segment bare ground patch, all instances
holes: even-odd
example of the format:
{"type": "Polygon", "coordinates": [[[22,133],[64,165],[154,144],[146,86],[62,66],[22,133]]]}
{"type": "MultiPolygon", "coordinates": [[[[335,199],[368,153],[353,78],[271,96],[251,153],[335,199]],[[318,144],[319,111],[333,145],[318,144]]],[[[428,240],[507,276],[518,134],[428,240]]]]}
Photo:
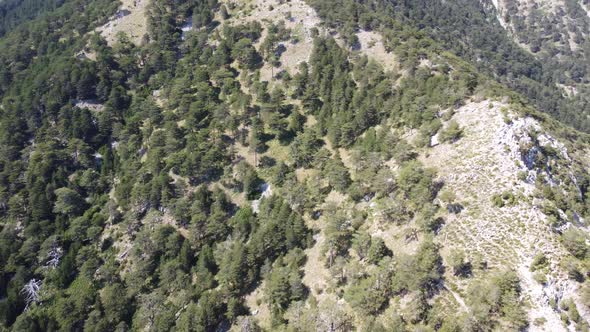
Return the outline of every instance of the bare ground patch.
{"type": "MultiPolygon", "coordinates": [[[[242,0],[233,2],[238,6],[235,11],[235,16],[227,21],[230,24],[240,24],[252,21],[258,21],[269,24],[272,23],[277,24],[282,20],[285,24],[286,28],[290,29],[292,33],[292,39],[282,43],[286,50],[282,54],[280,60],[280,67],[274,68],[267,64],[264,65],[261,70],[261,80],[272,81],[274,75],[283,70],[285,70],[292,74],[298,71],[298,67],[301,62],[308,61],[313,48],[313,39],[311,35],[311,29],[319,26],[320,20],[314,9],[309,6],[302,0],[296,0],[281,2],[274,0],[242,0]]],[[[258,48],[262,41],[266,38],[266,28],[263,32],[259,42],[255,46],[258,48]]]]}
{"type": "Polygon", "coordinates": [[[397,62],[393,53],[386,50],[383,43],[382,35],[373,31],[368,31],[362,30],[357,33],[357,36],[361,45],[360,52],[366,55],[381,65],[386,70],[392,70],[397,69],[397,62]]]}
{"type": "Polygon", "coordinates": [[[116,42],[118,33],[122,32],[126,34],[134,44],[139,45],[147,30],[147,7],[150,1],[151,0],[121,0],[122,4],[121,6],[113,18],[108,23],[96,29],[106,40],[110,47],[116,42]]]}
{"type": "MultiPolygon", "coordinates": [[[[521,277],[524,297],[530,305],[530,321],[542,313],[553,330],[560,330],[559,315],[549,307],[548,294],[556,290],[550,287],[544,287],[534,281],[528,269],[532,257],[541,251],[550,258],[552,270],[557,271],[557,263],[566,254],[546,221],[547,217],[541,212],[533,197],[534,185],[517,179],[518,172],[526,170],[520,159],[519,143],[525,131],[532,129],[540,129],[539,123],[529,118],[506,120],[500,109],[508,106],[488,101],[477,103],[471,103],[459,109],[453,117],[464,130],[464,137],[452,144],[445,143],[428,150],[428,155],[423,155],[419,158],[427,166],[437,168],[439,180],[444,182],[444,188],[455,193],[458,203],[464,204],[465,209],[461,213],[446,215],[446,223],[437,237],[437,241],[444,245],[443,256],[451,249],[463,250],[469,259],[477,255],[485,258],[490,267],[515,268],[521,277]],[[499,207],[492,204],[492,196],[508,191],[517,197],[516,203],[509,206],[499,207]]],[[[558,288],[563,291],[561,283],[558,288]]]]}

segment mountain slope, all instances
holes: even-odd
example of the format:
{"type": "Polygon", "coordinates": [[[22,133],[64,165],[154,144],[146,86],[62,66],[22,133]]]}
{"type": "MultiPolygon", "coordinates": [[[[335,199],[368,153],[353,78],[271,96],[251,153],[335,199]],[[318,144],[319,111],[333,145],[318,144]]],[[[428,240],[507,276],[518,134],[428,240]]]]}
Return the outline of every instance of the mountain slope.
{"type": "Polygon", "coordinates": [[[488,21],[482,5],[457,1],[437,2],[273,1],[144,1],[133,4],[104,1],[70,2],[0,39],[0,95],[0,321],[3,329],[18,331],[70,330],[289,331],[409,330],[476,331],[507,330],[558,331],[587,329],[590,317],[588,229],[589,137],[540,112],[562,114],[569,123],[578,119],[570,111],[575,101],[561,96],[555,109],[534,110],[539,101],[525,99],[538,93],[512,83],[533,80],[532,86],[549,87],[545,64],[516,44],[497,21],[488,21]],[[465,32],[472,21],[482,28],[472,33],[444,35],[454,26],[465,32]],[[498,59],[491,50],[498,39],[509,61],[498,59]],[[518,76],[502,73],[502,68],[520,68],[518,76]],[[452,37],[463,42],[459,48],[449,46],[452,37]],[[460,21],[458,13],[480,13],[460,21]],[[85,16],[71,15],[83,4],[85,16]]]}
{"type": "Polygon", "coordinates": [[[569,298],[575,298],[576,282],[569,282],[563,272],[559,272],[558,264],[568,255],[560,243],[558,235],[553,233],[547,216],[543,212],[543,200],[539,198],[534,184],[536,176],[544,173],[535,167],[529,170],[521,157],[521,148],[530,138],[531,133],[540,134],[538,138],[567,157],[567,150],[551,137],[546,135],[538,122],[530,118],[520,118],[511,114],[510,107],[499,102],[484,101],[467,105],[457,111],[453,117],[465,130],[464,137],[452,146],[444,144],[433,148],[423,162],[427,165],[438,165],[440,179],[445,183],[445,189],[454,193],[456,202],[464,203],[464,210],[455,215],[451,214],[438,235],[446,250],[463,250],[471,257],[483,258],[490,267],[504,268],[509,266],[515,269],[523,282],[522,289],[524,298],[530,302],[529,321],[542,317],[548,320],[543,329],[550,330],[562,330],[559,314],[551,309],[549,301],[552,297],[558,303],[569,298]],[[544,287],[536,282],[530,269],[533,258],[541,253],[547,258],[551,273],[544,287]],[[499,207],[494,198],[507,195],[515,201],[499,207]],[[518,178],[526,173],[527,179],[518,178]]]}
{"type": "MultiPolygon", "coordinates": [[[[347,20],[353,20],[361,26],[376,29],[397,30],[390,24],[383,24],[383,19],[376,21],[366,20],[372,13],[379,13],[382,18],[395,17],[397,21],[425,33],[443,44],[446,49],[452,51],[477,67],[479,71],[494,77],[504,84],[528,97],[539,109],[581,130],[587,131],[588,101],[584,92],[567,97],[561,86],[569,87],[574,86],[585,91],[588,71],[587,65],[588,61],[576,61],[585,58],[585,48],[581,46],[577,52],[572,53],[558,47],[564,55],[563,62],[556,54],[550,40],[545,43],[552,47],[544,47],[541,53],[531,54],[527,47],[502,26],[502,20],[491,1],[481,2],[456,0],[452,1],[379,1],[370,5],[360,5],[353,7],[345,1],[318,1],[317,6],[321,15],[325,17],[331,25],[340,26],[347,20]]],[[[545,33],[542,27],[533,26],[518,24],[518,32],[530,39],[545,40],[549,32],[545,33]]],[[[587,36],[587,24],[584,18],[578,19],[580,24],[573,24],[580,32],[580,36],[587,36]]],[[[551,18],[543,18],[543,13],[537,16],[550,23],[551,18]]],[[[514,21],[518,19],[520,12],[516,11],[514,21]]],[[[580,45],[587,43],[582,39],[580,45]]],[[[551,29],[560,29],[551,25],[551,29]]]]}
{"type": "Polygon", "coordinates": [[[4,35],[20,24],[34,18],[42,13],[54,10],[60,6],[64,2],[60,0],[56,1],[39,1],[35,0],[25,1],[20,1],[4,0],[0,2],[0,37],[4,35]]]}

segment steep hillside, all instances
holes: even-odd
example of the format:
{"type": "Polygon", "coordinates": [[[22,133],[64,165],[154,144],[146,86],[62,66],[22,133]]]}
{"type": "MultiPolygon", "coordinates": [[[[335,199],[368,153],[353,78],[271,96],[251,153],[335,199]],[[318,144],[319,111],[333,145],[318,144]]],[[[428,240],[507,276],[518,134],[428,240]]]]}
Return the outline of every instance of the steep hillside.
{"type": "Polygon", "coordinates": [[[557,82],[567,95],[574,96],[581,92],[586,93],[590,80],[588,75],[590,59],[586,56],[590,45],[590,15],[584,2],[568,1],[492,1],[498,20],[513,39],[537,58],[549,63],[551,67],[562,70],[565,75],[557,82]]]}
{"type": "Polygon", "coordinates": [[[0,2],[0,37],[4,36],[9,31],[16,27],[20,24],[36,17],[37,16],[46,12],[54,10],[63,4],[63,1],[59,0],[42,1],[36,0],[30,0],[24,1],[16,0],[4,0],[0,2]]]}
{"type": "MultiPolygon", "coordinates": [[[[588,104],[587,95],[588,67],[585,54],[585,39],[580,39],[587,34],[587,19],[573,13],[575,20],[567,20],[568,29],[579,31],[576,40],[579,46],[576,52],[571,52],[549,37],[551,33],[563,40],[569,40],[569,33],[559,28],[563,26],[563,22],[558,23],[551,20],[561,20],[561,16],[547,16],[538,9],[532,20],[545,22],[545,24],[517,24],[515,29],[523,36],[512,34],[509,26],[503,27],[506,18],[500,15],[492,1],[473,1],[463,0],[441,1],[377,1],[369,5],[364,3],[353,5],[349,2],[340,0],[310,1],[319,11],[320,15],[328,21],[330,25],[342,27],[344,22],[353,21],[361,27],[381,30],[388,34],[393,33],[399,28],[391,24],[382,24],[393,16],[406,27],[411,27],[435,39],[443,45],[446,50],[450,50],[475,66],[481,71],[529,98],[539,110],[546,112],[578,129],[588,132],[588,104]],[[543,52],[534,48],[537,53],[532,53],[529,44],[532,39],[544,45],[543,52]],[[371,21],[366,18],[377,15],[380,19],[371,21]],[[574,85],[579,93],[571,93],[574,85]]],[[[514,11],[515,18],[525,15],[526,11],[514,11]]],[[[571,8],[580,8],[571,0],[571,8]]],[[[502,8],[499,1],[498,7],[502,8]]]]}
{"type": "Polygon", "coordinates": [[[497,18],[501,25],[511,33],[518,42],[524,44],[533,53],[542,52],[543,57],[558,55],[562,57],[580,56],[582,61],[586,56],[582,49],[587,47],[590,24],[590,17],[583,2],[569,1],[507,1],[500,0],[491,2],[498,14],[497,18]]]}
{"type": "MultiPolygon", "coordinates": [[[[528,313],[530,323],[541,317],[548,321],[541,328],[554,331],[563,329],[558,310],[551,309],[551,299],[557,303],[576,298],[577,283],[568,280],[567,275],[558,266],[569,255],[559,242],[559,236],[554,232],[543,207],[547,202],[540,197],[535,182],[538,176],[555,176],[529,163],[528,154],[522,150],[536,139],[540,148],[555,149],[557,158],[570,159],[566,149],[559,141],[547,134],[537,120],[516,115],[502,102],[485,101],[465,105],[456,111],[453,117],[464,130],[464,135],[457,143],[436,145],[424,158],[425,165],[437,165],[440,180],[445,184],[444,190],[453,193],[447,204],[459,204],[464,208],[459,212],[450,214],[437,236],[448,253],[464,251],[468,261],[481,260],[487,262],[488,267],[502,268],[511,267],[517,271],[522,283],[522,295],[529,306],[528,313]],[[533,260],[539,255],[546,257],[548,267],[546,281],[538,282],[531,267],[533,260]]],[[[459,280],[456,287],[460,289],[466,286],[464,281],[459,280]]],[[[555,181],[554,186],[559,187],[559,182],[555,181]]],[[[454,259],[447,255],[448,260],[454,259]]]]}
{"type": "Polygon", "coordinates": [[[518,37],[506,15],[495,17],[507,3],[486,4],[460,1],[428,2],[309,0],[140,1],[117,3],[99,0],[66,0],[62,5],[0,38],[0,276],[0,329],[16,331],[355,331],[584,331],[590,327],[590,255],[590,199],[590,137],[552,118],[547,112],[585,129],[585,113],[572,113],[577,102],[549,89],[551,73],[541,56],[518,37]],[[478,22],[480,30],[468,32],[469,22],[478,22]],[[545,92],[545,100],[526,99],[545,92]],[[546,101],[552,109],[538,106],[546,101]],[[85,15],[72,15],[82,8],[85,15]]]}

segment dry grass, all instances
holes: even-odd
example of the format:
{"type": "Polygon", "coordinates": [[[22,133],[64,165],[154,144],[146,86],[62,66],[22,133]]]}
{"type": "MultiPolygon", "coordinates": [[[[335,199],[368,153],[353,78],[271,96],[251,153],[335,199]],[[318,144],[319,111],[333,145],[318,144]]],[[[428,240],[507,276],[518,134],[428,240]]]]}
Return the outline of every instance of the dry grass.
{"type": "Polygon", "coordinates": [[[118,12],[121,13],[128,10],[129,14],[124,16],[119,16],[115,15],[110,21],[103,26],[98,28],[97,29],[106,40],[109,46],[111,46],[116,42],[118,33],[122,32],[126,34],[134,44],[139,45],[147,30],[147,7],[150,1],[151,0],[121,0],[122,4],[118,12]]]}
{"type": "Polygon", "coordinates": [[[276,159],[277,161],[281,161],[287,163],[291,163],[290,151],[289,146],[281,144],[277,139],[273,139],[267,143],[268,149],[263,155],[276,159]]]}
{"type": "Polygon", "coordinates": [[[263,299],[264,295],[263,291],[264,287],[264,282],[259,287],[245,297],[246,306],[247,306],[252,314],[257,320],[259,325],[263,330],[267,331],[271,331],[271,322],[270,311],[263,299]]]}
{"type": "MultiPolygon", "coordinates": [[[[277,68],[273,68],[266,63],[261,70],[261,80],[273,81],[273,74],[276,75],[280,70],[285,70],[292,74],[298,71],[298,67],[301,62],[308,61],[313,48],[313,41],[311,35],[311,29],[319,26],[320,20],[315,11],[302,0],[293,0],[286,2],[280,3],[276,0],[242,0],[240,1],[233,1],[238,7],[232,12],[233,17],[226,22],[230,24],[241,24],[251,21],[258,21],[266,25],[272,23],[276,24],[283,20],[287,28],[291,29],[293,37],[297,37],[298,42],[294,44],[289,41],[282,42],[286,49],[281,58],[281,65],[277,68]]],[[[266,36],[266,28],[263,32],[259,42],[255,46],[258,48],[266,36]]]]}
{"type": "Polygon", "coordinates": [[[329,271],[325,266],[325,258],[322,252],[322,247],[324,243],[324,235],[320,232],[314,236],[315,243],[312,247],[305,250],[305,252],[307,259],[303,269],[304,271],[303,283],[310,289],[312,295],[317,299],[321,299],[329,285],[331,278],[329,271]]]}
{"type": "Polygon", "coordinates": [[[362,30],[357,33],[361,46],[360,52],[366,55],[381,65],[386,71],[391,70],[398,69],[398,64],[395,57],[393,53],[387,52],[383,44],[383,39],[381,35],[373,31],[366,31],[362,30]]]}
{"type": "Polygon", "coordinates": [[[243,145],[238,142],[234,143],[234,148],[239,158],[243,159],[251,165],[255,167],[256,163],[260,160],[260,154],[257,154],[251,151],[249,147],[243,145]]]}
{"type": "Polygon", "coordinates": [[[314,169],[297,168],[295,171],[295,174],[298,181],[303,183],[305,181],[313,176],[317,175],[318,171],[314,169]]]}
{"type": "Polygon", "coordinates": [[[545,325],[559,330],[561,326],[558,315],[549,307],[545,295],[552,289],[544,289],[534,281],[528,267],[534,254],[543,251],[550,259],[553,269],[557,269],[557,263],[565,254],[556,237],[547,224],[545,215],[532,203],[534,186],[518,180],[517,175],[519,171],[523,171],[522,163],[516,163],[520,158],[519,143],[530,129],[540,129],[539,124],[531,119],[515,119],[509,124],[505,122],[500,109],[505,106],[498,103],[491,105],[489,101],[471,103],[458,110],[453,117],[464,130],[464,137],[453,144],[445,143],[428,150],[428,155],[423,155],[419,158],[427,166],[438,168],[439,180],[443,181],[445,189],[454,192],[457,197],[456,201],[464,204],[465,210],[458,215],[450,214],[446,217],[446,223],[437,237],[437,241],[445,248],[440,252],[445,257],[452,249],[463,250],[468,258],[482,256],[492,267],[517,269],[523,282],[523,294],[530,304],[530,321],[543,314],[549,322],[545,325]],[[516,205],[499,208],[492,203],[492,195],[508,191],[521,194],[516,205]]]}

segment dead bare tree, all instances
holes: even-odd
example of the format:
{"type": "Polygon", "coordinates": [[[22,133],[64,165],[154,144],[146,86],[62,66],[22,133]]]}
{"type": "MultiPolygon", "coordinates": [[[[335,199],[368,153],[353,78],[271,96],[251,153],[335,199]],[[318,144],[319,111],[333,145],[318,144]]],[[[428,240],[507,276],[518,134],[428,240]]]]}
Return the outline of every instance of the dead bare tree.
{"type": "Polygon", "coordinates": [[[26,307],[25,305],[25,310],[28,310],[29,306],[34,303],[37,303],[39,300],[39,293],[42,285],[42,281],[34,278],[25,284],[21,291],[21,292],[25,297],[26,307]]]}
{"type": "Polygon", "coordinates": [[[50,250],[48,254],[48,259],[46,264],[45,267],[53,269],[57,267],[63,254],[63,250],[62,248],[58,246],[57,242],[54,241],[50,250]]]}

